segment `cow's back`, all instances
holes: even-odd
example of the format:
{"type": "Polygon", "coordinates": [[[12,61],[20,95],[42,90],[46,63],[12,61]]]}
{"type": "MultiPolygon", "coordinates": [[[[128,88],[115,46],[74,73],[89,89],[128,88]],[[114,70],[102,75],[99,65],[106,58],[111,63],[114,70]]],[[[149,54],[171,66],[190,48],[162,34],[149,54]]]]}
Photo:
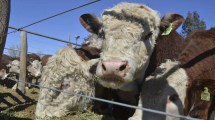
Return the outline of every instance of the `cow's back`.
{"type": "Polygon", "coordinates": [[[213,28],[209,30],[201,30],[192,32],[187,38],[186,38],[189,42],[183,51],[178,58],[186,72],[189,77],[189,83],[187,89],[187,93],[185,101],[186,101],[185,108],[185,113],[188,114],[193,117],[197,117],[203,119],[207,119],[208,115],[210,115],[215,109],[214,105],[215,101],[214,102],[215,94],[215,64],[214,59],[215,61],[215,28],[213,28]],[[206,86],[209,90],[211,100],[207,101],[201,99],[201,93],[205,88],[206,86]],[[195,95],[195,98],[191,97],[195,95]]]}
{"type": "Polygon", "coordinates": [[[215,78],[215,74],[213,74],[212,70],[215,69],[215,61],[214,63],[215,57],[215,28],[211,28],[213,29],[202,31],[197,31],[190,34],[186,39],[189,41],[190,41],[178,58],[181,63],[186,70],[189,76],[189,78],[194,79],[196,79],[198,76],[198,79],[208,79],[215,78]]]}
{"type": "Polygon", "coordinates": [[[34,62],[32,61],[36,60],[40,61],[40,57],[36,54],[32,53],[33,54],[27,54],[27,61],[34,62]]]}
{"type": "Polygon", "coordinates": [[[49,59],[52,55],[44,55],[41,59],[42,66],[45,66],[49,59]]]}
{"type": "Polygon", "coordinates": [[[13,59],[13,58],[5,54],[3,54],[1,59],[1,63],[6,65],[10,63],[10,61],[14,60],[13,59]]]}

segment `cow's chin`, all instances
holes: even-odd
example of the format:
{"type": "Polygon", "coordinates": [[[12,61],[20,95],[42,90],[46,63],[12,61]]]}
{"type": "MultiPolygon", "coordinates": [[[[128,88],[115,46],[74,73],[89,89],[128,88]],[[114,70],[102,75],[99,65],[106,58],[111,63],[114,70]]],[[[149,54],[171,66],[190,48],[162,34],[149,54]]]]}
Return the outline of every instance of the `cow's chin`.
{"type": "Polygon", "coordinates": [[[99,82],[98,80],[99,84],[103,85],[102,86],[107,88],[118,89],[122,88],[122,87],[126,84],[120,81],[114,80],[99,80],[99,82]]]}
{"type": "Polygon", "coordinates": [[[131,80],[133,79],[123,79],[119,77],[115,77],[111,76],[113,77],[100,77],[100,80],[99,78],[98,83],[102,85],[103,87],[115,89],[122,89],[123,87],[133,81],[131,80]]]}

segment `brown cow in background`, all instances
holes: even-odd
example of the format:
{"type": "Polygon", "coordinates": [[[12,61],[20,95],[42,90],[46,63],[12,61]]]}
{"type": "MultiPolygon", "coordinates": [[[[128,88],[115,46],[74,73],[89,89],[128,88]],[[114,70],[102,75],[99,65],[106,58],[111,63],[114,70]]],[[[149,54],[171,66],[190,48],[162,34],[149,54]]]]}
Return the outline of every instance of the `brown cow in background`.
{"type": "Polygon", "coordinates": [[[9,70],[8,66],[13,59],[13,58],[5,54],[3,54],[1,59],[0,66],[0,79],[4,80],[7,76],[9,72],[9,70]]]}
{"type": "Polygon", "coordinates": [[[48,59],[53,55],[44,55],[41,59],[42,66],[45,66],[48,61],[48,59]]]}
{"type": "Polygon", "coordinates": [[[10,73],[9,72],[9,65],[13,60],[13,58],[5,54],[3,54],[1,59],[0,66],[0,81],[3,86],[8,87],[12,87],[12,84],[13,86],[15,82],[13,81],[9,81],[7,78],[10,73]]]}
{"type": "Polygon", "coordinates": [[[185,114],[187,114],[193,117],[203,119],[205,120],[208,119],[215,108],[215,28],[212,28],[209,30],[196,31],[190,34],[186,39],[190,41],[189,45],[184,49],[179,58],[180,63],[182,64],[182,68],[184,68],[189,78],[189,80],[186,97],[185,108],[185,114]],[[206,93],[207,89],[209,94],[209,98],[208,100],[204,100],[201,95],[205,90],[206,93]]]}
{"type": "Polygon", "coordinates": [[[30,53],[32,54],[27,54],[27,62],[34,62],[32,61],[36,60],[40,61],[40,57],[36,54],[34,53],[30,53]]]}
{"type": "MultiPolygon", "coordinates": [[[[180,14],[176,14],[173,16],[169,16],[171,15],[170,13],[168,17],[168,15],[164,16],[162,19],[162,21],[169,21],[167,20],[168,18],[171,24],[172,22],[173,26],[172,30],[173,29],[170,34],[166,35],[161,35],[161,33],[156,41],[156,44],[154,48],[154,50],[151,56],[149,64],[145,74],[146,74],[145,77],[146,77],[151,74],[151,73],[155,71],[156,67],[157,67],[162,63],[163,63],[168,59],[173,60],[177,60],[177,59],[179,55],[182,51],[184,46],[187,42],[187,39],[185,42],[185,40],[176,30],[182,23],[184,20],[183,16],[179,15],[180,14]]],[[[169,23],[165,23],[163,24],[167,24],[169,23]]],[[[166,28],[162,28],[160,29],[164,29],[166,28]]]]}
{"type": "MultiPolygon", "coordinates": [[[[39,56],[33,53],[31,54],[27,54],[27,58],[25,59],[27,59],[26,63],[27,69],[26,67],[27,71],[27,81],[31,83],[34,79],[35,80],[37,84],[38,82],[38,81],[41,75],[42,70],[42,66],[41,63],[40,58],[39,56]]],[[[9,73],[14,76],[15,76],[17,80],[18,79],[20,72],[20,58],[16,58],[8,65],[9,69],[9,73]]],[[[16,89],[17,85],[16,83],[13,87],[13,89],[16,89]]],[[[30,85],[27,86],[30,87],[30,85]]]]}
{"type": "MultiPolygon", "coordinates": [[[[141,101],[142,107],[161,111],[174,114],[187,115],[197,118],[207,120],[215,109],[215,105],[214,101],[215,91],[215,51],[215,28],[209,29],[211,30],[196,31],[190,34],[186,39],[187,44],[183,44],[185,45],[183,50],[178,57],[177,61],[173,60],[169,60],[162,64],[156,69],[154,73],[147,78],[142,87],[141,97],[141,101]]],[[[172,120],[174,117],[161,115],[144,111],[140,111],[144,114],[135,114],[135,120],[149,119],[158,120],[172,120]]]]}

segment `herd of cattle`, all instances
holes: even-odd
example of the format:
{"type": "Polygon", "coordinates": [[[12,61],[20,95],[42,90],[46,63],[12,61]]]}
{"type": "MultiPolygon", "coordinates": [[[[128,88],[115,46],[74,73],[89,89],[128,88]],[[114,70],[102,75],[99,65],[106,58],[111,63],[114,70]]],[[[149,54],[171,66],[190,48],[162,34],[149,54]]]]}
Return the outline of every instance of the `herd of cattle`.
{"type": "MultiPolygon", "coordinates": [[[[4,54],[3,54],[1,59],[0,68],[0,77],[2,85],[3,85],[6,87],[12,87],[10,86],[13,85],[13,89],[16,89],[17,85],[18,84],[13,84],[15,82],[8,80],[12,78],[18,79],[19,78],[20,70],[20,58],[14,58],[8,55],[4,54]]],[[[38,81],[41,76],[41,75],[43,68],[46,64],[49,57],[51,57],[51,55],[44,55],[41,59],[37,54],[31,53],[33,54],[27,54],[26,59],[27,57],[26,63],[27,69],[26,67],[27,75],[27,82],[32,82],[32,80],[37,80],[34,82],[38,83],[38,81]]],[[[30,86],[25,86],[28,87],[30,86]]]]}
{"type": "MultiPolygon", "coordinates": [[[[84,14],[80,16],[80,22],[84,28],[92,34],[81,48],[75,49],[69,46],[63,48],[50,58],[43,70],[42,74],[34,69],[37,65],[30,60],[27,70],[31,76],[36,77],[41,76],[41,85],[74,93],[94,96],[100,98],[142,107],[174,114],[183,115],[206,120],[210,118],[215,110],[215,29],[194,31],[185,38],[182,37],[175,31],[182,23],[184,19],[180,14],[170,13],[162,17],[154,10],[142,4],[130,3],[121,3],[111,8],[105,10],[102,14],[101,19],[92,14],[84,14]]],[[[113,116],[117,120],[177,120],[182,119],[172,117],[134,109],[112,104],[91,100],[77,96],[56,91],[41,88],[35,114],[38,119],[55,116],[60,117],[67,114],[70,110],[85,110],[89,105],[93,105],[93,110],[100,114],[113,116]]],[[[6,73],[12,72],[13,65],[17,65],[19,61],[13,62],[7,66],[6,73]]],[[[2,78],[6,78],[3,74],[2,78]]]]}

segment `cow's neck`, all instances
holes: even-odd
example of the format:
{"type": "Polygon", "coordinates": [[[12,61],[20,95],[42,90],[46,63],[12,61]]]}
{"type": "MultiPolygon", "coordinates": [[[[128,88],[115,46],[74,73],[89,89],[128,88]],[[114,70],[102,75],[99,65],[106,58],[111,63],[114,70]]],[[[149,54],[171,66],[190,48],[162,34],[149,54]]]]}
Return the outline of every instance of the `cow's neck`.
{"type": "Polygon", "coordinates": [[[180,67],[180,63],[176,61],[172,62],[173,61],[167,61],[167,62],[160,65],[156,70],[154,74],[146,78],[146,80],[144,84],[142,85],[146,87],[144,88],[143,86],[143,90],[146,89],[151,89],[146,86],[154,86],[152,91],[150,92],[153,93],[153,90],[156,94],[158,92],[162,94],[168,86],[172,88],[176,91],[180,98],[183,103],[184,101],[186,89],[186,86],[189,79],[187,74],[185,70],[184,69],[180,67]],[[159,92],[160,91],[162,92],[159,92]]]}
{"type": "MultiPolygon", "coordinates": [[[[164,112],[166,112],[176,114],[183,114],[184,103],[186,92],[186,85],[188,81],[188,77],[185,70],[184,69],[180,67],[180,63],[176,61],[167,61],[159,66],[156,70],[152,75],[147,77],[145,82],[143,84],[141,95],[143,107],[149,107],[152,109],[160,110],[165,106],[164,112]],[[171,101],[170,97],[175,95],[179,96],[178,97],[178,100],[174,101],[171,101]]],[[[147,115],[143,118],[148,119],[150,119],[146,117],[148,116],[149,118],[150,114],[146,112],[146,113],[147,115]]]]}

